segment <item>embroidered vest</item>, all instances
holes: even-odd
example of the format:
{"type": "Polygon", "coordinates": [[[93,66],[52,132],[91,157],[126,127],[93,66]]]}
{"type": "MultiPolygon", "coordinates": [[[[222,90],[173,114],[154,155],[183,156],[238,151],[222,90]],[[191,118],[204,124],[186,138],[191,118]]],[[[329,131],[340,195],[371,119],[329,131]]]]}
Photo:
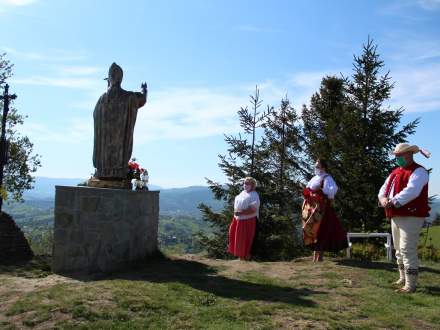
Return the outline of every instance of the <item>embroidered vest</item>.
{"type": "MultiPolygon", "coordinates": [[[[422,189],[422,190],[418,197],[406,204],[398,208],[393,207],[385,209],[386,218],[391,218],[397,216],[428,217],[430,208],[428,201],[428,183],[422,189]]],[[[394,197],[407,186],[411,175],[418,167],[423,167],[415,162],[405,168],[401,167],[394,169],[390,176],[390,178],[385,192],[385,196],[389,197],[391,190],[394,184],[394,197]]]]}

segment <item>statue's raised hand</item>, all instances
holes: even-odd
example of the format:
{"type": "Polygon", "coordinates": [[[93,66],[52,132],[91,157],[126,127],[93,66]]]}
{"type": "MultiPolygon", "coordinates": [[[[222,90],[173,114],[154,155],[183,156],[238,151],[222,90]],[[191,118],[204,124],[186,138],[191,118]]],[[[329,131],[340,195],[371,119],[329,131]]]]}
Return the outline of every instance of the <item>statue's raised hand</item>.
{"type": "Polygon", "coordinates": [[[141,85],[142,93],[146,95],[148,92],[148,90],[147,83],[142,83],[141,85]]]}

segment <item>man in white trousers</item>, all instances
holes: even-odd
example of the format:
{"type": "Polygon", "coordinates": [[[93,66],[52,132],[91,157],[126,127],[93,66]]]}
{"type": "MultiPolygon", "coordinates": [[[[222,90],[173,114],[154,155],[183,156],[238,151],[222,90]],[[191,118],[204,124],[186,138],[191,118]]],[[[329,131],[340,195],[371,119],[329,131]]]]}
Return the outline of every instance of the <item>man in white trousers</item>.
{"type": "Polygon", "coordinates": [[[396,156],[396,161],[398,165],[387,178],[378,195],[380,205],[385,208],[385,213],[387,218],[391,219],[392,235],[400,277],[394,284],[401,287],[396,291],[404,293],[410,293],[415,292],[418,274],[419,263],[417,251],[417,247],[420,233],[425,218],[429,216],[428,189],[429,173],[424,167],[414,162],[413,155],[420,152],[427,158],[431,155],[428,151],[421,149],[418,146],[402,143],[397,145],[392,153],[396,156]]]}

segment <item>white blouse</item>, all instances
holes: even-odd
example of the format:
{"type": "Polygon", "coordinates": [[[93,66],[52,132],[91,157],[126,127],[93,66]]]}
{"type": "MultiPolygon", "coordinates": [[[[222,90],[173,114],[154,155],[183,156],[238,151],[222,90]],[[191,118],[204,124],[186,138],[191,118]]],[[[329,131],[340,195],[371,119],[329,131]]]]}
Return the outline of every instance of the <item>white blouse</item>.
{"type": "MultiPolygon", "coordinates": [[[[423,167],[419,167],[410,175],[408,183],[406,187],[398,194],[394,195],[394,181],[391,187],[389,196],[392,200],[393,203],[397,203],[403,206],[413,200],[419,196],[424,186],[428,183],[429,179],[429,175],[427,170],[423,167]]],[[[385,182],[381,188],[378,195],[378,198],[385,197],[386,192],[386,188],[390,179],[389,175],[385,182]]]]}
{"type": "Polygon", "coordinates": [[[260,216],[259,215],[259,210],[260,202],[258,194],[256,191],[246,192],[244,189],[240,194],[235,197],[234,206],[234,211],[242,211],[247,209],[251,206],[253,206],[257,209],[254,213],[250,214],[235,216],[237,220],[243,220],[252,218],[260,216]]]}
{"type": "Polygon", "coordinates": [[[338,190],[338,187],[332,176],[324,172],[322,174],[316,175],[307,183],[306,188],[310,188],[312,190],[317,190],[322,187],[321,186],[323,180],[325,181],[324,182],[322,190],[325,195],[330,199],[334,199],[335,196],[338,190]]]}

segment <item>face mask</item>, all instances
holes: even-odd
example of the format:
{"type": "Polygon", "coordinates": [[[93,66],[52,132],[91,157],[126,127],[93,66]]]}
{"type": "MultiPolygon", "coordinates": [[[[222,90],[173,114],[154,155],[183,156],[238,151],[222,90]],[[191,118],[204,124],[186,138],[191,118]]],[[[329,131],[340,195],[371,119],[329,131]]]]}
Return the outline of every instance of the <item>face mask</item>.
{"type": "Polygon", "coordinates": [[[407,166],[407,162],[405,158],[401,156],[397,156],[399,157],[396,157],[396,161],[398,165],[398,166],[402,167],[406,167],[407,166]]]}
{"type": "Polygon", "coordinates": [[[319,175],[323,172],[322,171],[320,168],[316,167],[315,167],[314,171],[315,175],[319,175]]]}
{"type": "Polygon", "coordinates": [[[250,192],[252,189],[252,185],[248,184],[244,184],[244,186],[243,186],[245,191],[248,192],[250,192]]]}

